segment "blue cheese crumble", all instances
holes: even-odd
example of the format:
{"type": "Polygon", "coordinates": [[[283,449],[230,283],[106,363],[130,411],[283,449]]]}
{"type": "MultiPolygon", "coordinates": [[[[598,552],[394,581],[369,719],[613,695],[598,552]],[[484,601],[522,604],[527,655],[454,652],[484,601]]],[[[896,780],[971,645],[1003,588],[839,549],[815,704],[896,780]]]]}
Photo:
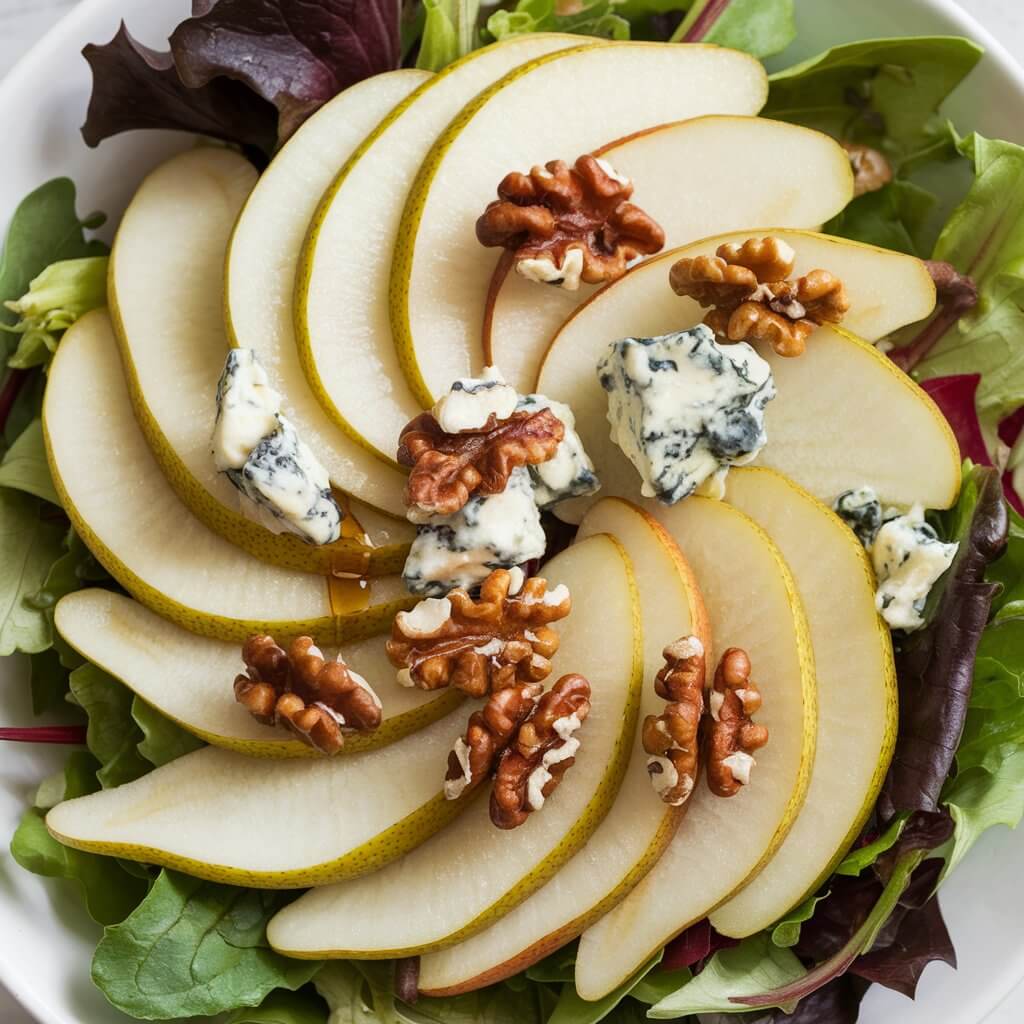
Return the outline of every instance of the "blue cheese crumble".
{"type": "Polygon", "coordinates": [[[215,464],[247,499],[269,514],[270,521],[316,545],[332,543],[341,537],[342,512],[331,492],[328,473],[300,438],[291,423],[280,414],[281,397],[269,384],[268,376],[251,349],[234,349],[229,353],[216,391],[217,413],[211,448],[215,464]]]}
{"type": "Polygon", "coordinates": [[[516,410],[519,397],[515,389],[506,383],[497,368],[489,367],[484,370],[481,378],[469,378],[456,380],[448,393],[435,404],[431,414],[445,433],[455,434],[483,429],[492,416],[498,421],[506,419],[516,410]]]}
{"type": "Polygon", "coordinates": [[[600,383],[608,395],[608,414],[612,438],[641,475],[641,493],[671,506],[704,485],[719,494],[729,466],[751,463],[766,443],[765,406],[777,395],[770,367],[747,343],[718,345],[712,331],[702,323],[693,329],[653,338],[628,338],[614,342],[597,368],[600,383]]]}
{"type": "Polygon", "coordinates": [[[932,587],[951,565],[959,544],[942,542],[935,531],[925,520],[923,507],[917,504],[906,515],[893,508],[883,509],[874,491],[867,486],[843,492],[832,507],[854,532],[869,553],[877,580],[876,608],[891,629],[914,631],[924,625],[923,613],[932,587]]]}
{"type": "Polygon", "coordinates": [[[519,398],[518,408],[533,413],[546,409],[550,410],[562,423],[565,429],[564,436],[552,458],[543,463],[529,467],[536,502],[541,509],[548,509],[569,498],[594,494],[601,486],[591,460],[584,449],[583,443],[575,429],[575,417],[570,407],[563,403],[551,400],[541,394],[531,394],[519,398]]]}
{"type": "Polygon", "coordinates": [[[546,541],[528,470],[518,466],[510,475],[505,490],[499,494],[473,497],[458,512],[446,517],[433,517],[417,527],[417,533],[403,570],[404,581],[411,593],[442,597],[456,587],[470,589],[478,585],[496,568],[507,568],[544,556],[546,541]]]}

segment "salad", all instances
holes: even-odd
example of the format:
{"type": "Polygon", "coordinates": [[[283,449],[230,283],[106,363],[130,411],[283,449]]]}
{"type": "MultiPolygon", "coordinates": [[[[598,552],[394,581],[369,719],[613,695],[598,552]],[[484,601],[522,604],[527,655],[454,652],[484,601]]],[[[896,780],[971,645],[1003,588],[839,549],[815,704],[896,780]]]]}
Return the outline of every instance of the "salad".
{"type": "Polygon", "coordinates": [[[864,39],[768,75],[763,63],[796,39],[792,0],[361,1],[199,0],[160,53],[139,44],[123,24],[111,41],[85,47],[94,85],[81,133],[91,147],[120,132],[170,128],[187,134],[181,151],[141,181],[107,248],[66,177],[43,183],[11,213],[0,268],[5,371],[0,386],[0,655],[27,654],[34,712],[72,711],[74,724],[5,724],[0,741],[67,744],[65,770],[40,784],[9,845],[21,868],[69,883],[102,930],[91,978],[114,1007],[136,1020],[224,1019],[232,1024],[722,1022],[852,1024],[872,983],[912,996],[929,962],[957,963],[941,910],[941,886],[986,830],[1024,816],[1024,480],[1024,365],[1018,344],[1021,147],[952,124],[939,109],[982,56],[968,38],[864,39]]]}

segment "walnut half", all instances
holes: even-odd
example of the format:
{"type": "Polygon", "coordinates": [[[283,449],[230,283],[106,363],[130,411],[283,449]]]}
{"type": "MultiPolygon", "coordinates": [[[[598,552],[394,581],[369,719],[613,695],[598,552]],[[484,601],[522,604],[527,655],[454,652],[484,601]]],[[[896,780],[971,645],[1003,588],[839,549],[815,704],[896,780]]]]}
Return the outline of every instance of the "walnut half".
{"type": "Polygon", "coordinates": [[[733,647],[725,651],[717,668],[709,698],[710,719],[706,731],[706,762],[709,787],[718,797],[732,797],[750,782],[750,771],[756,764],[752,753],[768,743],[768,729],[751,721],[753,716],[760,709],[762,702],[761,694],[751,678],[751,665],[749,657],[742,649],[733,647]]]}
{"type": "Polygon", "coordinates": [[[498,199],[490,203],[475,225],[478,239],[484,246],[504,248],[512,252],[518,273],[530,279],[576,291],[581,281],[594,284],[621,278],[631,260],[660,251],[665,241],[664,231],[649,215],[628,201],[634,191],[632,182],[616,173],[607,162],[588,153],[578,158],[572,167],[560,159],[532,168],[529,174],[509,173],[498,186],[498,199]]]}
{"type": "Polygon", "coordinates": [[[540,809],[573,764],[581,742],[575,735],[590,711],[591,688],[587,680],[577,673],[562,676],[538,701],[532,713],[519,728],[515,738],[499,760],[490,802],[490,816],[493,824],[502,829],[511,829],[522,825],[531,813],[540,809]]]}
{"type": "Polygon", "coordinates": [[[840,323],[850,307],[842,281],[826,270],[816,269],[794,281],[789,279],[795,265],[795,252],[779,238],[768,237],[760,239],[751,238],[739,245],[728,243],[719,247],[715,255],[682,258],[670,268],[670,285],[678,295],[695,299],[701,305],[709,309],[703,321],[725,342],[766,341],[782,357],[796,357],[804,352],[808,338],[815,328],[826,323],[840,323]]]}
{"type": "Polygon", "coordinates": [[[549,625],[567,616],[571,608],[570,594],[563,584],[549,591],[545,580],[537,577],[526,578],[521,568],[494,570],[481,584],[479,599],[474,600],[468,592],[458,587],[443,598],[427,598],[410,611],[397,613],[386,649],[391,662],[399,671],[399,682],[431,691],[451,685],[475,697],[519,683],[540,682],[551,673],[550,659],[558,649],[559,636],[549,625]]]}
{"type": "Polygon", "coordinates": [[[699,773],[699,728],[704,709],[705,655],[703,644],[696,636],[685,636],[666,647],[663,652],[666,663],[655,679],[655,689],[658,695],[669,702],[662,714],[646,716],[642,729],[642,740],[645,751],[651,755],[646,765],[652,784],[662,801],[673,806],[683,806],[691,795],[699,773]]]}
{"type": "Polygon", "coordinates": [[[249,638],[243,646],[242,657],[248,672],[235,677],[234,688],[236,698],[261,724],[284,726],[320,753],[334,755],[343,748],[345,732],[369,732],[378,728],[382,719],[381,703],[365,680],[339,660],[327,661],[309,636],[296,638],[285,652],[270,636],[257,635],[249,638]]]}

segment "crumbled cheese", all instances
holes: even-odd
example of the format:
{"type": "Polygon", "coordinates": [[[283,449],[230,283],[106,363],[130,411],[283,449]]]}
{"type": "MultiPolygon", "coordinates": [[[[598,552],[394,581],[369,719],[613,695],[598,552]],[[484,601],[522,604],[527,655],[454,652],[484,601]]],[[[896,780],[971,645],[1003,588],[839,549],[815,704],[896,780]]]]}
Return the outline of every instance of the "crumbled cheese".
{"type": "Polygon", "coordinates": [[[449,598],[428,598],[420,602],[409,611],[399,612],[396,616],[396,623],[404,635],[414,638],[433,636],[450,619],[452,607],[449,598]]]}
{"type": "Polygon", "coordinates": [[[217,413],[211,447],[216,467],[263,513],[251,517],[271,528],[291,530],[313,544],[330,544],[341,536],[342,512],[331,492],[328,474],[280,411],[281,396],[269,386],[268,376],[251,349],[232,349],[229,353],[216,391],[217,413]]]}
{"type": "Polygon", "coordinates": [[[878,581],[875,606],[891,628],[912,631],[924,625],[923,613],[929,592],[934,584],[950,566],[959,546],[955,543],[945,544],[924,520],[923,507],[916,505],[908,514],[885,520],[879,530],[871,550],[872,560],[878,581]]]}
{"type": "Polygon", "coordinates": [[[544,788],[552,778],[551,767],[575,756],[580,746],[580,741],[574,737],[570,737],[563,743],[549,750],[543,755],[540,765],[531,772],[527,781],[527,808],[533,811],[541,809],[545,803],[544,788]]]}
{"type": "Polygon", "coordinates": [[[433,416],[445,433],[453,434],[482,429],[493,415],[496,420],[506,420],[516,409],[519,397],[515,389],[505,383],[498,369],[487,367],[480,378],[457,379],[452,385],[449,393],[437,402],[432,411],[433,416]]]}
{"type": "Polygon", "coordinates": [[[546,540],[526,467],[518,467],[511,473],[504,492],[489,496],[473,496],[459,512],[447,517],[431,517],[419,526],[403,571],[404,580],[412,593],[442,596],[455,587],[471,588],[479,584],[493,569],[513,567],[544,555],[546,540]]]}
{"type": "Polygon", "coordinates": [[[547,408],[561,421],[565,429],[564,436],[551,459],[529,468],[533,483],[535,500],[542,509],[547,509],[566,499],[593,494],[601,487],[593,464],[586,452],[581,439],[575,428],[575,417],[570,407],[563,403],[551,400],[540,394],[530,394],[520,398],[518,405],[519,409],[536,412],[547,408]]]}
{"type": "Polygon", "coordinates": [[[711,690],[709,696],[709,701],[710,711],[712,718],[716,722],[720,720],[720,712],[725,700],[725,694],[716,690],[711,690]]]}
{"type": "Polygon", "coordinates": [[[459,737],[453,746],[452,750],[463,774],[455,779],[444,779],[444,795],[447,800],[457,799],[466,789],[472,781],[472,775],[469,758],[470,750],[464,739],[459,737]]]}
{"type": "Polygon", "coordinates": [[[769,364],[745,343],[718,345],[711,330],[700,324],[694,329],[654,338],[629,338],[614,342],[596,369],[602,386],[608,394],[611,435],[641,475],[643,494],[671,505],[693,493],[710,478],[731,466],[752,462],[766,442],[765,406],[777,394],[769,364]]]}
{"type": "Polygon", "coordinates": [[[534,258],[524,258],[517,261],[515,265],[517,273],[530,281],[561,287],[568,291],[576,291],[580,286],[583,268],[583,250],[574,246],[565,252],[561,267],[557,266],[552,255],[534,258]]]}
{"type": "Polygon", "coordinates": [[[851,529],[866,549],[870,549],[881,527],[883,519],[882,507],[873,489],[865,486],[845,491],[836,498],[833,504],[833,510],[851,529]]]}
{"type": "Polygon", "coordinates": [[[631,179],[616,171],[614,167],[608,162],[601,158],[596,158],[596,163],[607,176],[622,186],[627,187],[632,184],[631,179]]]}
{"type": "Polygon", "coordinates": [[[729,769],[734,781],[742,785],[749,785],[752,768],[756,765],[755,759],[749,754],[742,751],[738,751],[722,759],[721,763],[729,769]]]}

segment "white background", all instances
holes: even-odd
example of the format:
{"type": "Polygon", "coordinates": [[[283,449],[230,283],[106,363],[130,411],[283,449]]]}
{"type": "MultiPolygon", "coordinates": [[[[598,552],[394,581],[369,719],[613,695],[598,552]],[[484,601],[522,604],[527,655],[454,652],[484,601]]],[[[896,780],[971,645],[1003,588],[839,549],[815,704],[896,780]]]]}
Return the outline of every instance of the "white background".
{"type": "MultiPolygon", "coordinates": [[[[78,0],[0,0],[0,78],[31,45],[40,36],[68,10],[75,4],[78,0]]],[[[979,19],[1016,55],[1024,62],[1024,4],[1019,0],[957,0],[961,5],[979,19]]],[[[1017,1024],[1024,1019],[1024,988],[1021,988],[988,1018],[987,1024],[1017,1024]]],[[[18,1008],[9,995],[0,986],[0,1024],[35,1024],[26,1013],[18,1008]]]]}

